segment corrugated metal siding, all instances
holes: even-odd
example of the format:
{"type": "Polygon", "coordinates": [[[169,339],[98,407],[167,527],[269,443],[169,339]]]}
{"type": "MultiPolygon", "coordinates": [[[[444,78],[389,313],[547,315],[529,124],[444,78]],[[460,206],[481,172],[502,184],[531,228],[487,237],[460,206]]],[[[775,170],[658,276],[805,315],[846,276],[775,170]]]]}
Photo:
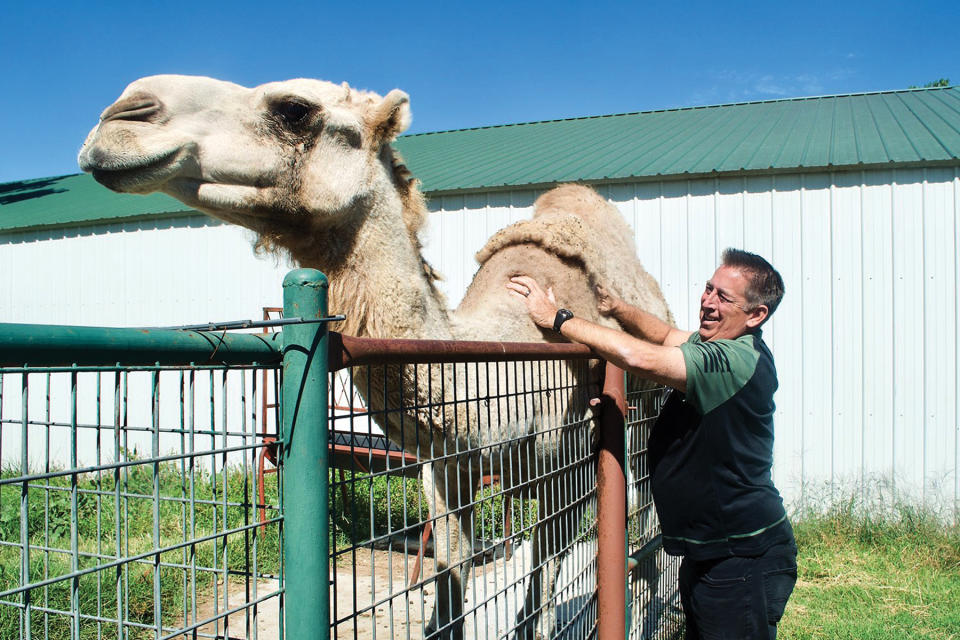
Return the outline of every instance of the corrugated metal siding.
{"type": "MultiPolygon", "coordinates": [[[[768,256],[786,278],[787,296],[765,333],[778,361],[781,384],[777,397],[776,481],[793,505],[803,497],[815,502],[858,486],[873,489],[893,484],[903,494],[955,512],[960,499],[958,430],[960,279],[960,179],[957,167],[751,176],[614,184],[599,188],[632,223],[640,257],[660,283],[680,325],[694,326],[701,288],[726,246],[739,246],[768,256]]],[[[285,265],[254,257],[248,233],[198,217],[0,235],[0,273],[15,275],[0,279],[0,321],[151,326],[258,317],[261,307],[278,305],[285,265]]],[[[425,255],[449,279],[441,285],[454,307],[475,271],[473,255],[497,229],[529,216],[537,190],[524,189],[433,198],[425,255]]]]}
{"type": "MultiPolygon", "coordinates": [[[[958,405],[960,246],[960,176],[957,169],[928,168],[727,178],[610,185],[600,189],[632,223],[641,260],[660,283],[680,326],[695,327],[700,292],[726,246],[739,246],[768,257],[784,276],[788,294],[764,334],[777,359],[781,385],[777,397],[776,482],[792,505],[804,498],[814,503],[857,489],[866,492],[897,490],[900,495],[923,501],[955,518],[960,498],[960,451],[958,405]]],[[[528,217],[537,191],[526,190],[434,198],[425,254],[449,279],[441,285],[454,307],[476,268],[472,256],[490,234],[511,221],[528,217]]]]}
{"type": "Polygon", "coordinates": [[[201,215],[188,219],[121,224],[53,232],[27,232],[0,236],[0,273],[7,275],[0,279],[0,322],[110,326],[166,326],[238,319],[261,319],[263,306],[282,306],[281,282],[289,267],[271,257],[257,258],[251,250],[251,234],[237,227],[218,224],[201,215]]]}

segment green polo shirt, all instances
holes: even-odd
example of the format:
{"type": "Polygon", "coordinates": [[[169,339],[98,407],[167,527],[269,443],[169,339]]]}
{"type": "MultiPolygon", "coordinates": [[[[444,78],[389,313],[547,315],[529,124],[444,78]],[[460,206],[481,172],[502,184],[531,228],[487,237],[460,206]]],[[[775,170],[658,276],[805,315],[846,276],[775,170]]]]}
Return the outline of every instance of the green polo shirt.
{"type": "Polygon", "coordinates": [[[722,557],[759,555],[773,544],[794,539],[779,493],[772,482],[774,393],[778,385],[773,357],[757,331],[732,340],[702,341],[696,331],[681,347],[687,370],[687,393],[671,392],[651,433],[649,447],[653,493],[663,533],[665,551],[699,560],[722,557]]]}

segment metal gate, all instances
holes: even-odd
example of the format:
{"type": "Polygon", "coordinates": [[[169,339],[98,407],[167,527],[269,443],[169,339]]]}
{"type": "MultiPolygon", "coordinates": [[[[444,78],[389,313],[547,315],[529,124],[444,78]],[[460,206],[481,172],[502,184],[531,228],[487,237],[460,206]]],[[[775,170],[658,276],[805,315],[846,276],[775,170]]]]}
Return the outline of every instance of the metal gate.
{"type": "Polygon", "coordinates": [[[257,637],[258,626],[275,626],[278,620],[260,620],[259,611],[266,601],[281,597],[279,488],[270,486],[262,523],[256,521],[255,467],[262,442],[254,414],[260,389],[255,369],[276,364],[280,350],[259,336],[156,331],[4,325],[0,390],[0,453],[4,462],[0,484],[0,638],[92,638],[257,637]]]}
{"type": "Polygon", "coordinates": [[[0,636],[30,638],[414,638],[596,637],[667,638],[677,634],[676,569],[659,547],[642,446],[659,403],[657,390],[622,392],[623,373],[610,373],[581,346],[358,340],[328,332],[324,277],[299,269],[285,279],[283,332],[266,335],[187,331],[0,326],[0,636]],[[268,419],[261,413],[279,403],[280,425],[268,419]],[[263,474],[264,458],[274,461],[278,473],[263,474]]]}
{"type": "Polygon", "coordinates": [[[683,624],[676,589],[677,561],[663,554],[646,468],[645,440],[659,407],[663,389],[634,390],[624,397],[622,371],[605,367],[581,346],[366,340],[335,336],[339,342],[331,347],[330,368],[349,374],[330,377],[330,396],[342,399],[330,411],[330,638],[457,638],[594,637],[675,638],[683,624]],[[591,407],[603,388],[613,399],[591,407]]]}

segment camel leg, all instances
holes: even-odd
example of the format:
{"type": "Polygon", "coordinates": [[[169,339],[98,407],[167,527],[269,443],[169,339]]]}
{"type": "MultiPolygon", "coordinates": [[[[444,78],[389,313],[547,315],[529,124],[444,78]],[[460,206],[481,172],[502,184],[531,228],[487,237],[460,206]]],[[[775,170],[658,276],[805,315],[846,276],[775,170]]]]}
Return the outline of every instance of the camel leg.
{"type": "Polygon", "coordinates": [[[583,489],[577,479],[579,468],[573,468],[561,472],[549,479],[539,483],[536,491],[538,500],[538,523],[534,532],[531,553],[531,565],[533,569],[527,587],[524,608],[518,613],[516,633],[518,640],[545,640],[553,637],[556,625],[555,586],[563,558],[579,528],[585,510],[579,494],[583,489]]]}
{"type": "Polygon", "coordinates": [[[434,610],[426,629],[427,637],[448,640],[460,640],[463,636],[463,603],[472,565],[474,521],[473,500],[479,480],[478,473],[472,482],[468,474],[459,472],[457,466],[437,463],[423,477],[424,491],[430,503],[431,514],[438,514],[433,526],[436,590],[434,610]]]}

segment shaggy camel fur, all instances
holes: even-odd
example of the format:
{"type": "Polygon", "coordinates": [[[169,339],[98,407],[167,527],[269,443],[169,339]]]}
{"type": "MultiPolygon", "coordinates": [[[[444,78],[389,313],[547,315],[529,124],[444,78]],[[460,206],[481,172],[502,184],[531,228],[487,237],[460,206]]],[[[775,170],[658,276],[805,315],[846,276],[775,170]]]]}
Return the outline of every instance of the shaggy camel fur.
{"type": "MultiPolygon", "coordinates": [[[[210,78],[156,75],[136,81],[103,114],[81,150],[78,163],[104,185],[116,191],[142,193],[162,191],[221,220],[247,227],[258,234],[258,248],[285,251],[300,265],[317,268],[329,276],[330,309],[347,317],[340,330],[360,337],[548,341],[558,338],[536,327],[504,285],[512,275],[524,273],[553,288],[559,302],[578,315],[609,325],[613,322],[597,315],[593,285],[599,281],[628,301],[673,322],[658,286],[637,261],[631,231],[614,208],[587,187],[561,186],[538,198],[533,218],[499,231],[478,255],[480,267],[461,304],[451,313],[434,285],[435,275],[421,256],[417,233],[427,217],[423,197],[389,143],[410,124],[408,96],[397,89],[383,96],[321,81],[300,79],[248,88],[210,78]]],[[[570,409],[567,399],[536,407],[531,417],[507,419],[420,410],[383,420],[388,438],[416,454],[425,450],[474,452],[433,463],[423,482],[434,514],[455,513],[436,520],[437,597],[428,630],[449,638],[462,636],[462,603],[473,550],[473,501],[480,476],[476,446],[500,447],[491,459],[509,461],[511,470],[486,468],[485,473],[499,473],[508,489],[528,479],[533,468],[551,469],[562,446],[563,434],[530,442],[540,426],[570,409]],[[452,496],[442,490],[448,473],[460,481],[452,496]],[[516,434],[511,444],[494,444],[516,434]]],[[[541,609],[541,594],[552,594],[563,541],[560,536],[536,534],[532,554],[535,571],[528,588],[523,635],[551,637],[556,619],[551,597],[541,609]]],[[[441,401],[439,387],[405,367],[384,381],[371,380],[371,389],[386,388],[388,397],[365,397],[370,408],[423,406],[426,401],[441,401]]],[[[556,509],[548,498],[540,501],[540,521],[548,524],[556,509]]],[[[448,382],[447,395],[464,392],[448,382]]]]}

